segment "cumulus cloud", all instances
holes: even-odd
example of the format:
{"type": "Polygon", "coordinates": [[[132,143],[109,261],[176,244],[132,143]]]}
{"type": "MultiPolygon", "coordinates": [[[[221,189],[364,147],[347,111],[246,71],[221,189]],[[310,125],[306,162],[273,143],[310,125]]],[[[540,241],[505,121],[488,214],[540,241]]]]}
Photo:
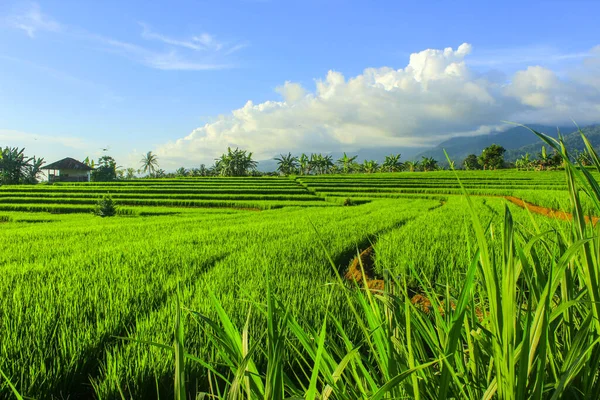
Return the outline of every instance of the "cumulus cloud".
{"type": "MultiPolygon", "coordinates": [[[[399,70],[387,67],[366,69],[360,75],[347,79],[339,72],[329,71],[325,79],[317,80],[314,91],[308,91],[297,83],[287,82],[275,89],[283,99],[256,104],[250,101],[229,115],[221,116],[215,121],[198,128],[179,140],[162,145],[157,150],[162,160],[174,166],[184,160],[187,165],[210,163],[229,146],[247,149],[254,152],[258,159],[270,158],[279,152],[320,151],[350,151],[370,147],[401,146],[414,147],[434,145],[452,136],[487,133],[502,121],[560,123],[574,118],[581,123],[593,122],[600,114],[600,87],[582,80],[560,78],[552,71],[539,66],[533,66],[504,78],[470,69],[466,60],[473,48],[466,43],[455,49],[428,49],[411,55],[407,66],[399,70]]],[[[598,49],[594,49],[584,61],[596,67],[598,49]]],[[[585,72],[591,68],[583,65],[585,72]]]]}

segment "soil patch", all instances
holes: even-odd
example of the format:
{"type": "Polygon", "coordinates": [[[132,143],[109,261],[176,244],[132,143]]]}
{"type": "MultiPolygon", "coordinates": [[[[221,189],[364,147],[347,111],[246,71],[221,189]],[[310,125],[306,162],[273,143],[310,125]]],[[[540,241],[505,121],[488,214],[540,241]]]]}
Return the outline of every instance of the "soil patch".
{"type": "Polygon", "coordinates": [[[365,283],[369,289],[380,290],[384,290],[384,281],[381,279],[376,279],[374,268],[374,251],[373,246],[370,246],[362,251],[358,256],[354,258],[345,275],[345,279],[356,282],[360,284],[365,283]],[[364,269],[364,275],[362,274],[364,269]]]}
{"type": "MultiPolygon", "coordinates": [[[[521,199],[511,196],[504,196],[505,199],[518,206],[529,210],[534,213],[540,214],[548,217],[567,221],[571,221],[573,218],[572,214],[570,213],[539,206],[525,201],[521,199]]],[[[591,222],[595,225],[600,219],[599,217],[592,217],[591,222]]],[[[590,223],[590,219],[588,216],[584,216],[586,223],[590,223]]]]}
{"type": "MultiPolygon", "coordinates": [[[[372,291],[383,291],[385,286],[384,280],[376,276],[375,272],[374,257],[374,251],[373,246],[369,246],[354,258],[344,276],[346,280],[354,282],[362,286],[366,283],[366,287],[372,291]]],[[[416,292],[410,288],[408,288],[410,300],[415,307],[428,315],[433,311],[433,306],[431,301],[425,294],[416,292]]],[[[475,310],[476,317],[482,322],[484,314],[481,308],[477,307],[475,310]]],[[[445,313],[445,303],[442,299],[439,303],[439,312],[443,317],[445,313]]],[[[453,311],[456,307],[455,301],[450,300],[450,307],[453,311]]]]}

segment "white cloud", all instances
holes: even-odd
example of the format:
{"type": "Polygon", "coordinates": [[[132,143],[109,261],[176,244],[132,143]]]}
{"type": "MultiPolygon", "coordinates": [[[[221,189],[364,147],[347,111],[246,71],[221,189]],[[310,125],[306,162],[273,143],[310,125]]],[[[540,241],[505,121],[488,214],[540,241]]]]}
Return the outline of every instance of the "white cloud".
{"type": "Polygon", "coordinates": [[[23,31],[31,38],[35,38],[37,32],[42,31],[59,32],[63,27],[56,21],[47,15],[43,14],[38,3],[30,3],[26,9],[12,16],[9,16],[6,20],[7,25],[23,31]]]}
{"type": "MultiPolygon", "coordinates": [[[[168,169],[183,164],[190,166],[211,162],[229,146],[239,147],[253,151],[258,159],[266,159],[283,152],[318,151],[351,151],[368,147],[402,146],[412,147],[434,145],[447,138],[459,135],[474,135],[487,133],[506,120],[528,123],[533,122],[557,123],[569,121],[572,117],[582,124],[597,121],[600,111],[600,87],[588,84],[581,80],[560,78],[551,70],[536,66],[515,73],[511,79],[501,79],[493,74],[477,72],[469,68],[465,60],[473,50],[466,42],[455,50],[448,48],[441,50],[428,49],[411,55],[408,65],[404,69],[382,68],[368,68],[360,75],[347,79],[339,72],[329,71],[325,79],[316,81],[316,89],[310,92],[297,83],[287,82],[275,89],[284,99],[256,104],[250,101],[230,114],[221,116],[215,121],[198,128],[179,140],[159,146],[157,152],[168,169]]],[[[596,49],[585,60],[588,64],[600,54],[594,56],[596,49]]],[[[585,72],[591,68],[583,65],[585,72]]]]}

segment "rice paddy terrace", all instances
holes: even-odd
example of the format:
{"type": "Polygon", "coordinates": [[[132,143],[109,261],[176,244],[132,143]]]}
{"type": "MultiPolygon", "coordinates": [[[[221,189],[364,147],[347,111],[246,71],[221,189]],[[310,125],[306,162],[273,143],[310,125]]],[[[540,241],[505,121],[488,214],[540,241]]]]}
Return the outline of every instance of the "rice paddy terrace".
{"type": "MultiPolygon", "coordinates": [[[[348,336],[359,335],[358,327],[354,331],[350,309],[328,305],[343,304],[341,291],[330,285],[336,275],[327,258],[327,253],[342,274],[357,253],[374,243],[374,274],[389,272],[406,277],[416,289],[419,281],[410,271],[419,270],[429,281],[460,284],[470,260],[473,237],[459,183],[452,172],[431,172],[333,176],[302,176],[287,178],[198,178],[126,181],[107,183],[0,186],[0,369],[22,394],[37,398],[150,398],[170,395],[174,358],[169,351],[127,339],[170,344],[173,340],[173,314],[178,286],[183,306],[210,316],[214,312],[207,297],[213,292],[238,327],[247,319],[249,302],[263,302],[267,280],[282,303],[307,326],[317,326],[326,312],[348,327],[348,336]],[[109,192],[120,208],[115,218],[97,218],[90,213],[99,197],[109,192]]],[[[508,195],[551,209],[570,211],[564,172],[491,171],[458,173],[463,185],[473,197],[481,219],[489,223],[490,233],[501,224],[503,208],[508,206],[523,230],[555,227],[565,222],[528,212],[503,198],[508,195]]],[[[202,360],[213,363],[215,355],[197,323],[191,316],[187,317],[186,348],[202,360]]],[[[206,387],[206,369],[199,363],[189,363],[190,387],[206,387]]],[[[0,398],[7,397],[11,387],[0,379],[0,398]]],[[[253,321],[248,328],[250,332],[261,331],[261,321],[253,321]]],[[[491,250],[502,251],[500,244],[491,250]]]]}

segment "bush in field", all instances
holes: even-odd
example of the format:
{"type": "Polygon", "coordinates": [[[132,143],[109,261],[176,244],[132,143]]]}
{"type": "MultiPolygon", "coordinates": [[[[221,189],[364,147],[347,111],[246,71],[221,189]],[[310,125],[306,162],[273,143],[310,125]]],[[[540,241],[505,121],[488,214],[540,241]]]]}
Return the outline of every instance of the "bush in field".
{"type": "Polygon", "coordinates": [[[355,205],[355,204],[351,198],[346,198],[345,200],[344,198],[343,206],[351,206],[355,205]]]}
{"type": "Polygon", "coordinates": [[[115,216],[117,212],[117,208],[115,203],[110,194],[106,194],[98,200],[94,213],[96,216],[105,217],[110,217],[115,216]]]}

